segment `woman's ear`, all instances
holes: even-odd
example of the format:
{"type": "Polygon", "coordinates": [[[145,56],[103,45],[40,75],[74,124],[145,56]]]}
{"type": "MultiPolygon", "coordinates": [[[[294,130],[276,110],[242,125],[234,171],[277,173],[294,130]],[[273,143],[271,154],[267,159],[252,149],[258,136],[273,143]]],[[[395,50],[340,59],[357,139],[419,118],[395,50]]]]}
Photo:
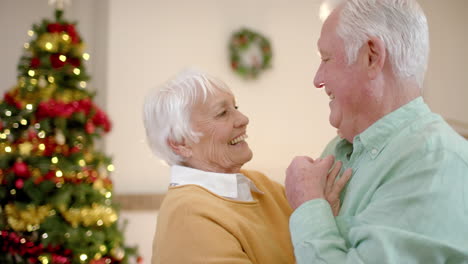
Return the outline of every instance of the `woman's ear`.
{"type": "Polygon", "coordinates": [[[386,52],[385,45],[383,41],[377,37],[370,37],[367,41],[367,63],[368,75],[371,80],[375,79],[383,70],[385,64],[386,56],[386,52]]]}
{"type": "Polygon", "coordinates": [[[189,145],[186,144],[185,140],[182,140],[182,142],[177,142],[173,140],[169,139],[168,138],[167,143],[171,148],[173,152],[182,157],[186,158],[190,158],[192,155],[192,151],[189,145]]]}

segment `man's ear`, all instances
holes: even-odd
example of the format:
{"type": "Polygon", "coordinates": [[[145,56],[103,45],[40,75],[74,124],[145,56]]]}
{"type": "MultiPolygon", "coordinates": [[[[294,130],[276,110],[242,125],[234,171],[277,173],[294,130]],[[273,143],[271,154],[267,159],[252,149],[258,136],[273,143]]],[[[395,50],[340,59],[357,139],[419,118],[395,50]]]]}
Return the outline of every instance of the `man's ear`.
{"type": "Polygon", "coordinates": [[[385,45],[383,41],[377,37],[370,37],[367,41],[366,45],[367,49],[366,48],[367,69],[369,78],[373,80],[382,72],[385,64],[386,56],[386,50],[385,45]]]}
{"type": "Polygon", "coordinates": [[[169,139],[167,141],[168,144],[171,148],[173,152],[182,157],[187,158],[191,157],[192,155],[192,151],[190,147],[190,146],[187,145],[185,140],[182,140],[182,142],[177,142],[173,140],[169,139]]]}

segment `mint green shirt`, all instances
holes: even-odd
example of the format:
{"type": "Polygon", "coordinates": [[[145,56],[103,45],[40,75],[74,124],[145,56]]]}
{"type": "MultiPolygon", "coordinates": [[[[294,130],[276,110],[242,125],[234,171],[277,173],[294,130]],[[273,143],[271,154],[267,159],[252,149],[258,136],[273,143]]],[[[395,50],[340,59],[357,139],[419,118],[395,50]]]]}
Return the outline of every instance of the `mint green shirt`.
{"type": "Polygon", "coordinates": [[[343,139],[337,138],[328,145],[323,155],[334,154],[337,160],[343,161],[343,170],[349,167],[353,168],[353,175],[342,195],[342,205],[339,215],[335,218],[328,203],[322,199],[308,201],[295,210],[290,219],[290,227],[297,264],[312,263],[379,263],[414,264],[439,263],[468,263],[468,142],[460,136],[439,116],[431,112],[421,96],[379,120],[366,130],[354,138],[354,145],[343,139]]]}

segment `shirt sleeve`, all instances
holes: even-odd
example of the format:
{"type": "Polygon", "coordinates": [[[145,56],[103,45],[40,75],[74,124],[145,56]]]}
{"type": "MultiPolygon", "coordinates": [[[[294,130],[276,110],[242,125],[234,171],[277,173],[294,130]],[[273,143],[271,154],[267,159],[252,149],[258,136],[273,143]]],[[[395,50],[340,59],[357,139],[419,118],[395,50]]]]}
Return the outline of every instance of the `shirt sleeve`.
{"type": "Polygon", "coordinates": [[[238,240],[219,223],[208,217],[204,216],[202,212],[194,211],[191,203],[178,208],[174,213],[165,217],[169,219],[163,230],[157,230],[162,232],[153,247],[153,264],[184,264],[188,263],[199,264],[226,264],[230,263],[243,264],[250,264],[252,263],[242,248],[238,240]]]}
{"type": "Polygon", "coordinates": [[[290,218],[290,228],[297,264],[314,263],[433,263],[465,263],[468,258],[468,226],[468,219],[467,164],[455,154],[436,152],[427,155],[419,160],[403,161],[383,172],[386,176],[381,178],[373,192],[372,200],[352,215],[341,214],[335,219],[327,202],[321,199],[309,201],[297,208],[290,218]]]}

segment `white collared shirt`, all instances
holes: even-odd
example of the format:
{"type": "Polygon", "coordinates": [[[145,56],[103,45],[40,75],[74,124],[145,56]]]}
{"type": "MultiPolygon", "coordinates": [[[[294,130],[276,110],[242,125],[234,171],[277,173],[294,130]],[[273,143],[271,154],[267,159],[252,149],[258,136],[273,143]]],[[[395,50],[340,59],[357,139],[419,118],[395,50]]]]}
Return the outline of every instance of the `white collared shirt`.
{"type": "Polygon", "coordinates": [[[171,179],[170,186],[179,186],[191,184],[200,186],[220,196],[239,201],[254,201],[251,192],[252,191],[263,194],[255,185],[252,181],[245,176],[239,173],[232,173],[234,174],[224,173],[208,172],[178,165],[173,165],[171,168],[171,179]]]}

